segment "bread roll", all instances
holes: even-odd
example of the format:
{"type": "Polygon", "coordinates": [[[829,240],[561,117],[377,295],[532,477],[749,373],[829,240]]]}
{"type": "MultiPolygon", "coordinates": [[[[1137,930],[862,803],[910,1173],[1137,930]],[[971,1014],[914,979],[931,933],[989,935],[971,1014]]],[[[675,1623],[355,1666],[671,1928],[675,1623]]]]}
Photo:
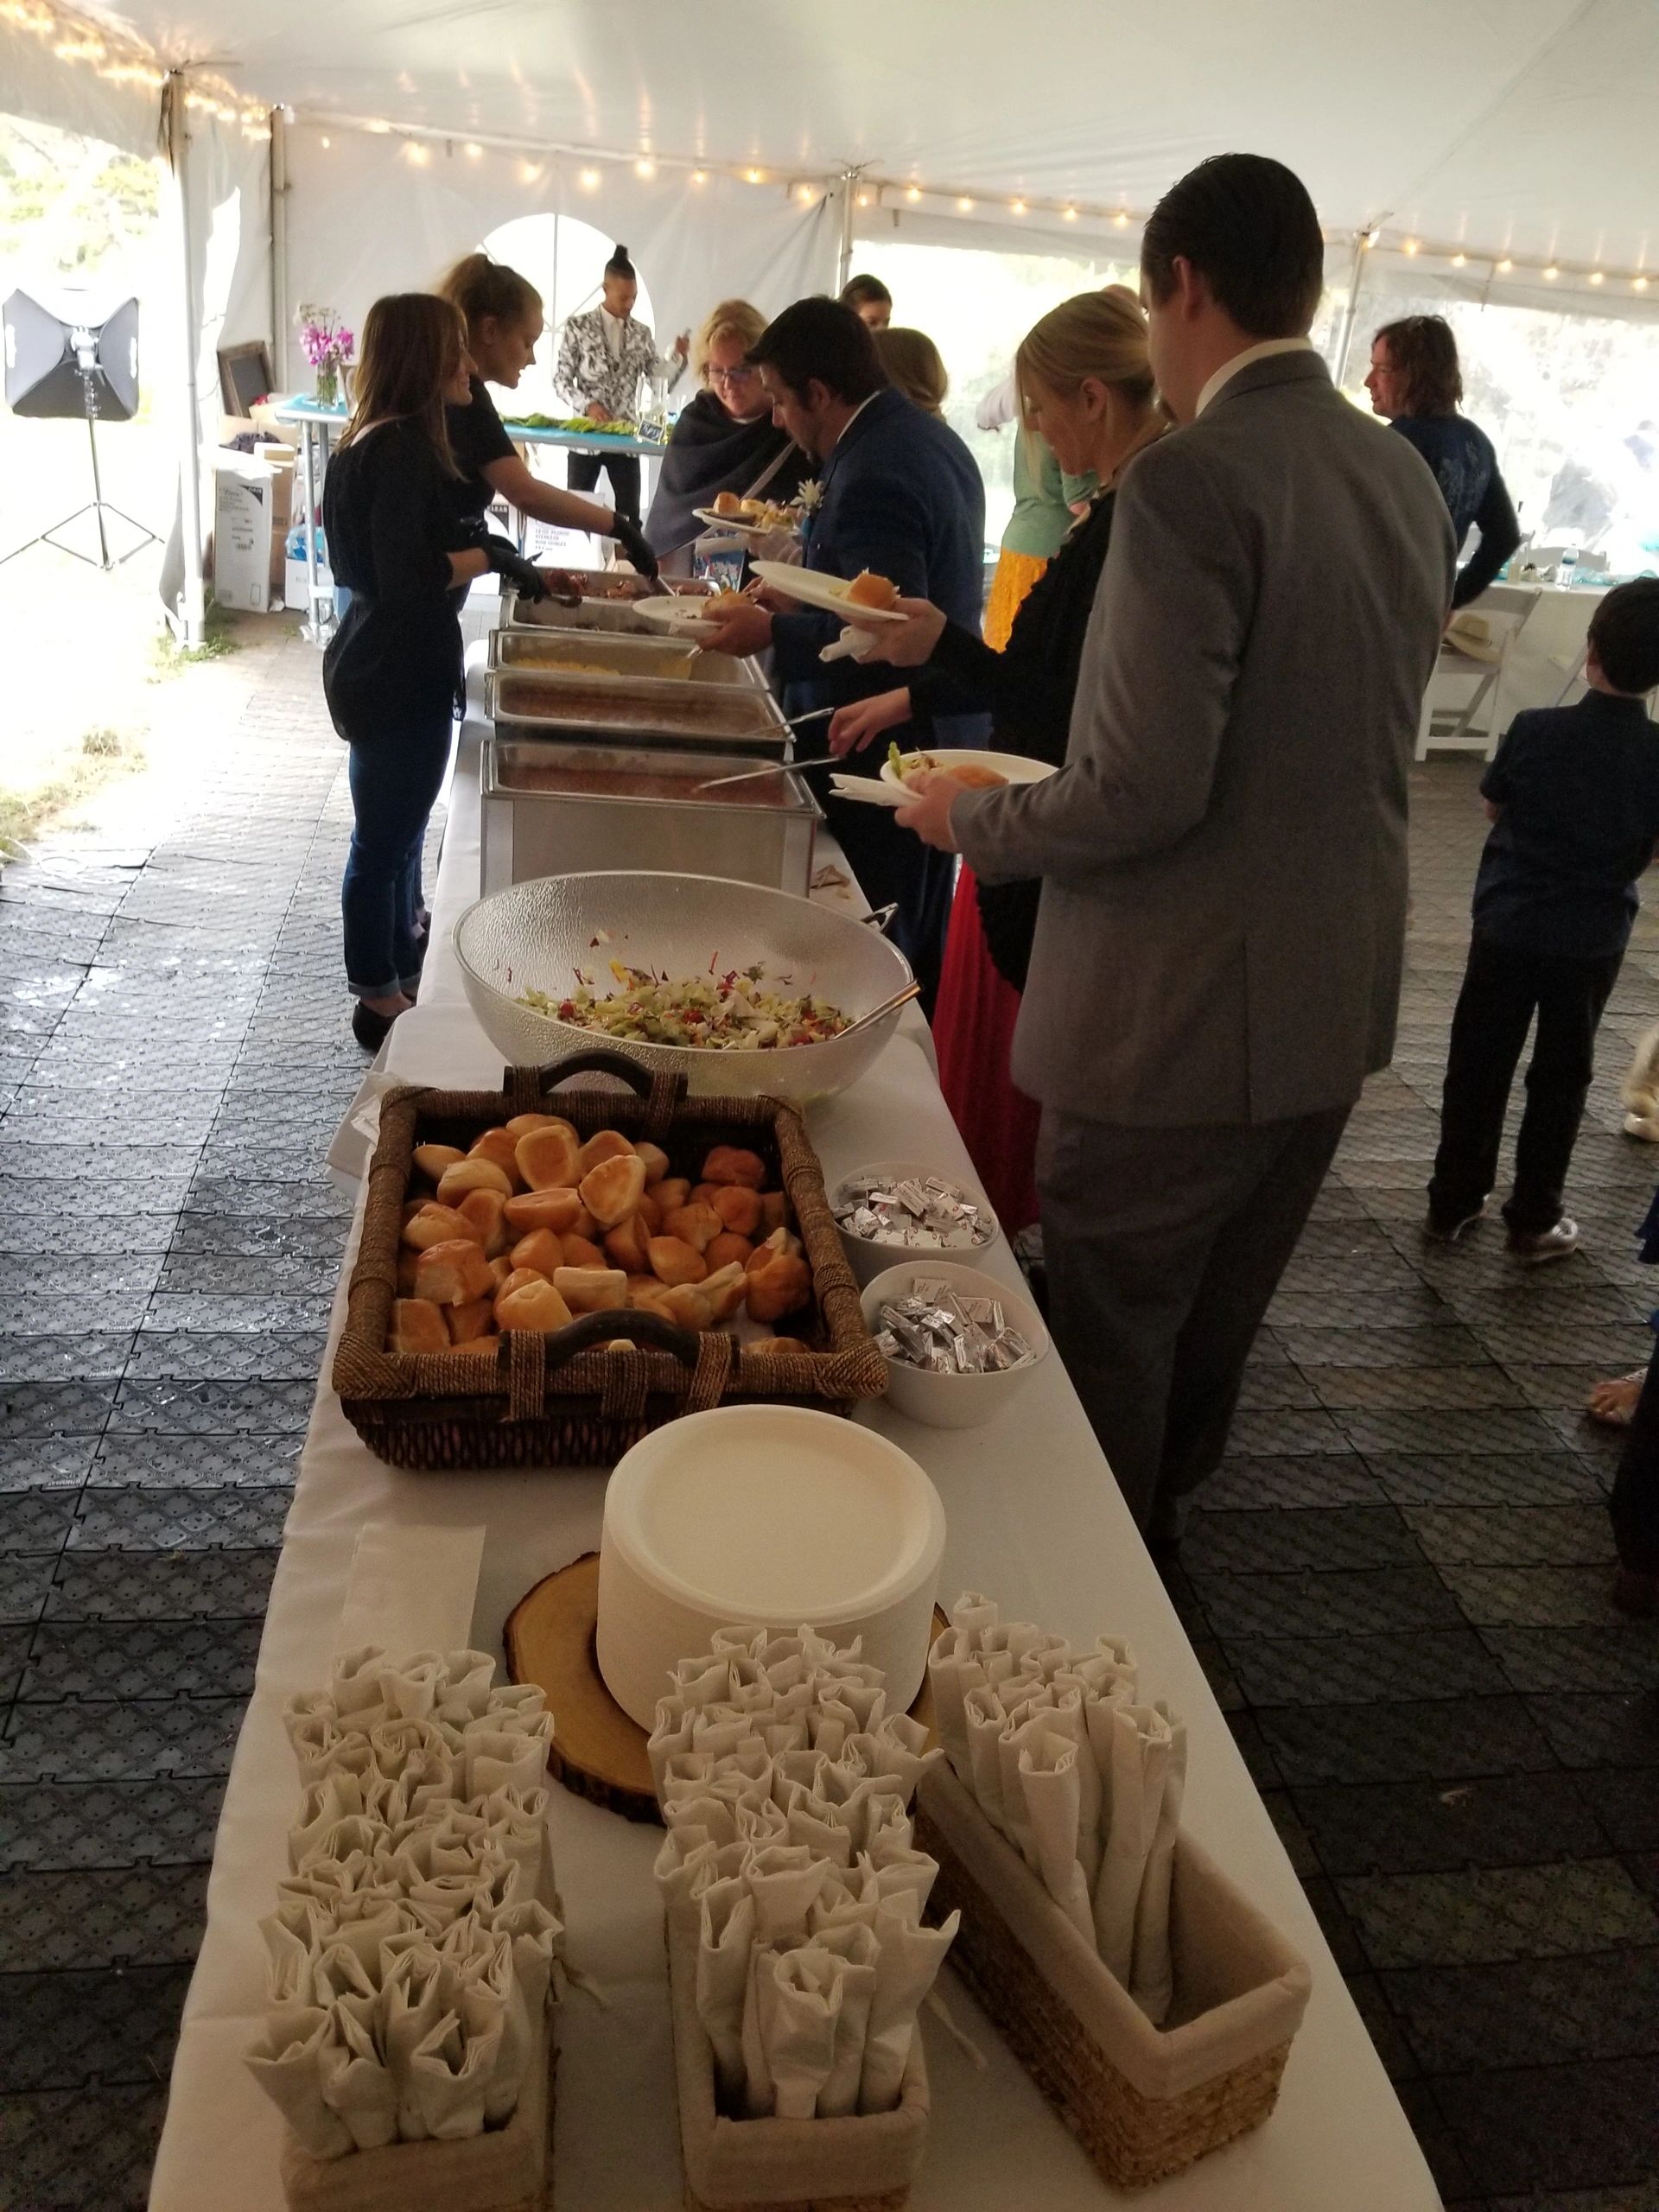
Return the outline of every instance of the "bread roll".
{"type": "Polygon", "coordinates": [[[448,1351],[451,1342],[440,1306],[424,1299],[397,1299],[393,1305],[390,1340],[391,1350],[400,1354],[448,1351]]]}
{"type": "Polygon", "coordinates": [[[399,1249],[397,1263],[397,1293],[400,1298],[413,1298],[415,1294],[415,1276],[419,1255],[416,1250],[405,1245],[399,1249]]]}
{"type": "Polygon", "coordinates": [[[566,1118],[542,1113],[528,1113],[512,1117],[504,1124],[507,1132],[516,1139],[537,1129],[551,1127],[564,1128],[579,1144],[580,1139],[573,1125],[566,1118]]]}
{"type": "Polygon", "coordinates": [[[461,1161],[467,1156],[461,1148],[449,1145],[433,1143],[423,1143],[414,1147],[413,1159],[415,1166],[435,1184],[447,1168],[461,1161]]]}
{"type": "Polygon", "coordinates": [[[753,1248],[748,1239],[732,1231],[715,1237],[705,1249],[703,1256],[710,1268],[716,1271],[733,1262],[742,1268],[746,1267],[753,1248]]]}
{"type": "Polygon", "coordinates": [[[483,1132],[468,1149],[467,1158],[486,1160],[502,1170],[508,1177],[511,1189],[515,1191],[521,1187],[516,1165],[517,1137],[505,1128],[493,1128],[483,1132]]]}
{"type": "Polygon", "coordinates": [[[632,1215],[645,1186],[645,1163],[631,1151],[625,1155],[613,1156],[601,1160],[585,1173],[578,1187],[582,1201],[601,1228],[613,1228],[632,1215]]]}
{"type": "Polygon", "coordinates": [[[766,1179],[765,1162],[752,1150],[722,1145],[713,1147],[703,1162],[702,1181],[727,1185],[743,1185],[757,1190],[762,1187],[766,1179]]]}
{"type": "Polygon", "coordinates": [[[505,1199],[513,1193],[513,1184],[505,1172],[486,1158],[467,1158],[447,1167],[438,1183],[438,1203],[454,1206],[470,1192],[480,1190],[493,1192],[505,1199]]]}
{"type": "Polygon", "coordinates": [[[711,512],[719,517],[734,518],[741,516],[744,503],[741,497],[728,488],[718,493],[713,500],[711,512]]]}
{"type": "Polygon", "coordinates": [[[579,1179],[579,1148],[572,1134],[566,1128],[556,1124],[534,1130],[516,1141],[515,1155],[518,1173],[531,1191],[573,1187],[579,1179]]]}
{"type": "Polygon", "coordinates": [[[647,1141],[637,1144],[634,1148],[638,1155],[645,1162],[647,1186],[653,1185],[660,1182],[667,1174],[670,1164],[668,1154],[659,1147],[647,1141]]]}
{"type": "Polygon", "coordinates": [[[531,1269],[550,1281],[556,1269],[566,1264],[563,1241],[552,1231],[543,1229],[531,1231],[512,1247],[511,1257],[513,1269],[531,1269]]]}
{"type": "Polygon", "coordinates": [[[469,1239],[458,1239],[429,1247],[423,1252],[416,1270],[417,1295],[440,1305],[460,1305],[488,1295],[493,1287],[490,1265],[478,1243],[469,1239]]]}
{"type": "Polygon", "coordinates": [[[649,1239],[647,1250],[652,1269],[660,1281],[671,1286],[700,1281],[709,1272],[706,1262],[698,1249],[671,1233],[649,1239]]]}
{"type": "Polygon", "coordinates": [[[652,1188],[652,1195],[664,1214],[686,1203],[691,1188],[690,1179],[683,1177],[669,1177],[661,1180],[652,1188]]]}
{"type": "Polygon", "coordinates": [[[747,1295],[748,1313],[756,1322],[771,1322],[801,1309],[810,1300],[811,1275],[804,1260],[788,1255],[777,1255],[765,1269],[748,1274],[747,1295]]]}
{"type": "Polygon", "coordinates": [[[650,1268],[647,1247],[648,1235],[637,1215],[609,1231],[604,1239],[604,1249],[610,1262],[632,1274],[645,1274],[650,1268]]]}
{"type": "Polygon", "coordinates": [[[510,1260],[505,1254],[491,1259],[489,1262],[493,1290],[497,1294],[503,1288],[514,1271],[510,1260]]]}
{"type": "Polygon", "coordinates": [[[727,1319],[742,1305],[748,1287],[748,1280],[741,1263],[731,1262],[710,1273],[696,1288],[711,1303],[715,1321],[727,1319]]]}
{"type": "Polygon", "coordinates": [[[626,1277],[628,1301],[631,1306],[639,1304],[643,1300],[653,1301],[660,1298],[666,1287],[652,1274],[633,1274],[626,1277]]]}
{"type": "Polygon", "coordinates": [[[505,1249],[511,1235],[505,1218],[505,1202],[497,1192],[474,1189],[461,1198],[456,1209],[480,1241],[486,1258],[493,1258],[505,1249]]]}
{"type": "Polygon", "coordinates": [[[784,1256],[799,1256],[803,1249],[800,1240],[785,1229],[779,1228],[757,1246],[747,1264],[750,1273],[757,1272],[769,1265],[774,1258],[784,1256]]]}
{"type": "Polygon", "coordinates": [[[678,1238],[702,1254],[725,1227],[718,1212],[709,1205],[691,1203],[664,1217],[663,1233],[668,1238],[678,1238]]]}
{"type": "Polygon", "coordinates": [[[432,1202],[423,1205],[404,1225],[402,1231],[402,1243],[419,1251],[460,1237],[476,1241],[474,1228],[461,1212],[454,1208],[432,1202]]]}
{"type": "Polygon", "coordinates": [[[891,608],[899,595],[898,588],[891,580],[867,569],[860,572],[849,583],[845,597],[847,603],[883,609],[891,608]]]}
{"type": "Polygon", "coordinates": [[[625,1308],[628,1302],[626,1274],[620,1268],[565,1267],[557,1269],[553,1284],[573,1313],[625,1308]]]}
{"type": "Polygon", "coordinates": [[[536,1229],[546,1228],[559,1236],[575,1228],[579,1217],[584,1211],[578,1193],[574,1187],[564,1186],[530,1192],[513,1196],[505,1201],[505,1213],[507,1224],[522,1234],[536,1229]]]}
{"type": "Polygon", "coordinates": [[[701,1332],[712,1326],[715,1318],[714,1306],[697,1286],[683,1285],[665,1289],[660,1300],[661,1308],[669,1319],[683,1327],[701,1332]]]}
{"type": "Polygon", "coordinates": [[[647,1235],[661,1233],[664,1217],[663,1210],[648,1185],[639,1199],[633,1217],[642,1227],[647,1235]]]}
{"type": "Polygon", "coordinates": [[[630,1141],[619,1131],[607,1128],[599,1131],[582,1145],[579,1156],[582,1177],[602,1162],[615,1158],[633,1155],[634,1149],[630,1141]]]}
{"type": "Polygon", "coordinates": [[[762,1193],[760,1197],[760,1230],[764,1235],[787,1225],[787,1198],[782,1191],[762,1193]]]}
{"type": "Polygon", "coordinates": [[[693,1185],[684,1204],[711,1205],[716,1191],[724,1186],[705,1180],[693,1185]]]}
{"type": "Polygon", "coordinates": [[[578,1206],[566,1233],[577,1236],[592,1242],[597,1242],[600,1233],[600,1226],[588,1209],[581,1201],[578,1193],[578,1206]]]}
{"type": "Polygon", "coordinates": [[[457,1344],[470,1343],[494,1333],[493,1294],[456,1306],[443,1308],[443,1315],[452,1343],[457,1344]]]}
{"type": "Polygon", "coordinates": [[[494,1316],[498,1328],[505,1334],[516,1331],[551,1332],[568,1325],[572,1317],[565,1301],[555,1287],[537,1275],[499,1292],[494,1303],[494,1316]]]}
{"type": "Polygon", "coordinates": [[[607,1264],[606,1256],[600,1244],[594,1239],[572,1233],[562,1238],[565,1264],[580,1267],[602,1267],[607,1264]]]}
{"type": "Polygon", "coordinates": [[[710,1202],[725,1229],[752,1240],[759,1230],[761,1219],[761,1201],[758,1192],[746,1185],[734,1184],[721,1186],[715,1191],[710,1202]]]}

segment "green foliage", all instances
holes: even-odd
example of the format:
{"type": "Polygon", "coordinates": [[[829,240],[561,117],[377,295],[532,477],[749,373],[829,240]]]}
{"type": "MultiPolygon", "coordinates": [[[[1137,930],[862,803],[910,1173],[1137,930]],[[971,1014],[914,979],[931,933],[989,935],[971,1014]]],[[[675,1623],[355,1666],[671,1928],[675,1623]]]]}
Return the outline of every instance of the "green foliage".
{"type": "Polygon", "coordinates": [[[0,116],[0,262],[25,252],[31,265],[49,267],[66,278],[85,278],[145,240],[158,218],[162,175],[159,157],[146,159],[42,124],[0,116]]]}
{"type": "Polygon", "coordinates": [[[207,611],[204,640],[198,645],[181,645],[169,629],[162,631],[151,641],[149,683],[167,681],[189,665],[226,658],[241,648],[230,615],[215,603],[210,603],[207,611]]]}

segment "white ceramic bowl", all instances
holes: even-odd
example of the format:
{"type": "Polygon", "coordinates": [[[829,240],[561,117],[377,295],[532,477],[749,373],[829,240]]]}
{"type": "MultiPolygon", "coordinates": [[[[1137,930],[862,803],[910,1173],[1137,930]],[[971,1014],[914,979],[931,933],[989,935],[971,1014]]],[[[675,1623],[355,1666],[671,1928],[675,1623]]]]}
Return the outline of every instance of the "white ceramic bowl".
{"type": "Polygon", "coordinates": [[[944,1507],[928,1476],[899,1446],[852,1421],[804,1408],[757,1403],[724,1407],[671,1421],[632,1447],[617,1465],[605,1491],[595,1647],[601,1672],[615,1701],[647,1731],[677,1662],[709,1651],[714,1631],[726,1625],[762,1626],[781,1636],[809,1624],[842,1646],[861,1637],[863,1660],[886,1671],[889,1710],[907,1711],[923,1681],[945,1534],[944,1507]]]}
{"type": "MultiPolygon", "coordinates": [[[[1001,751],[944,747],[913,749],[901,756],[906,770],[918,765],[924,753],[934,766],[946,772],[956,767],[972,766],[990,769],[1013,785],[1042,781],[1056,772],[1051,763],[1001,751]]],[[[881,779],[891,785],[903,787],[903,774],[894,774],[890,760],[884,760],[880,772],[881,779]]]]}
{"type": "Polygon", "coordinates": [[[848,1195],[848,1185],[877,1176],[891,1183],[935,1175],[960,1189],[964,1197],[981,1209],[981,1229],[990,1230],[977,1244],[928,1250],[858,1236],[837,1224],[838,1233],[856,1282],[863,1286],[900,1261],[950,1260],[969,1263],[993,1248],[1000,1233],[1000,1224],[986,1195],[972,1178],[931,1164],[909,1160],[882,1160],[863,1166],[839,1179],[828,1193],[832,1212],[837,1211],[848,1195]]]}
{"type": "Polygon", "coordinates": [[[1001,1302],[1007,1325],[1020,1331],[1031,1344],[1035,1357],[1023,1366],[985,1374],[935,1372],[889,1358],[886,1363],[889,1381],[887,1402],[911,1418],[929,1427],[955,1428],[976,1427],[994,1418],[1017,1395],[1048,1355],[1051,1341],[1045,1324],[1030,1299],[990,1274],[947,1260],[917,1255],[876,1277],[861,1292],[861,1309],[868,1327],[878,1332],[880,1307],[906,1295],[917,1277],[946,1280],[961,1296],[995,1298],[1001,1302]]]}

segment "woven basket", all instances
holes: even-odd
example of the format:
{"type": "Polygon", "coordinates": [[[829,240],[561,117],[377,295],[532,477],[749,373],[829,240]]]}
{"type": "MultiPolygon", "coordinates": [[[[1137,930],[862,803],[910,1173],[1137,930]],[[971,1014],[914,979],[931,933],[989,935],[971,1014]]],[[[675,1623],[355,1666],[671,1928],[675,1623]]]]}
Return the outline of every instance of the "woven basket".
{"type": "Polygon", "coordinates": [[[862,1318],[859,1297],[825,1194],[823,1173],[798,1109],[771,1098],[685,1098],[683,1079],[649,1074],[625,1056],[599,1048],[542,1069],[507,1069],[499,1092],[402,1088],[386,1094],[369,1177],[362,1235],[332,1377],[345,1414],[372,1452],[396,1466],[441,1471],[554,1465],[610,1466],[649,1430],[674,1417],[736,1401],[804,1403],[838,1413],[886,1390],[886,1368],[862,1318]],[[587,1085],[561,1095],[557,1106],[585,1138],[605,1127],[664,1147],[676,1173],[694,1173],[711,1145],[734,1141],[760,1154],[788,1197],[813,1278],[812,1306],[788,1324],[799,1348],[756,1356],[723,1331],[694,1334],[652,1313],[633,1311],[588,1314],[550,1334],[513,1331],[500,1339],[493,1367],[486,1356],[394,1353],[388,1346],[405,1198],[419,1142],[469,1143],[485,1128],[522,1113],[544,1110],[556,1085],[582,1072],[620,1077],[633,1095],[587,1085]]]}
{"type": "Polygon", "coordinates": [[[927,1909],[930,1920],[963,1912],[950,1961],[1108,2183],[1128,2190],[1167,2178],[1260,2124],[1272,2113],[1290,2044],[1305,2010],[1312,1980],[1306,1963],[1188,1837],[1177,1840],[1169,1925],[1176,1992],[1169,2025],[1154,2026],[942,1759],[927,1768],[918,1786],[914,1843],[940,1864],[927,1909]]]}
{"type": "Polygon", "coordinates": [[[670,1996],[686,2212],[903,2212],[925,2150],[931,2098],[919,2027],[913,2038],[897,2108],[880,2114],[812,2120],[728,2119],[716,2109],[714,2053],[696,2011],[696,1933],[671,1919],[665,1929],[670,1973],[670,1996]]]}

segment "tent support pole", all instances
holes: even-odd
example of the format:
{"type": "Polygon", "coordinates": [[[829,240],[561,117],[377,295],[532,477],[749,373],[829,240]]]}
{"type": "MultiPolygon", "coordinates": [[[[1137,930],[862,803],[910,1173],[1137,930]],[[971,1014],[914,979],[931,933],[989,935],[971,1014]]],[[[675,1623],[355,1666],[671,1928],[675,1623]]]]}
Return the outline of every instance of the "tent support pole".
{"type": "Polygon", "coordinates": [[[288,297],[288,251],[286,204],[288,182],[285,110],[279,106],[270,112],[269,194],[269,224],[271,270],[272,371],[279,391],[288,390],[287,348],[289,321],[288,297]]]}
{"type": "Polygon", "coordinates": [[[1364,264],[1366,233],[1363,232],[1356,238],[1351,277],[1349,298],[1343,319],[1332,379],[1342,389],[1348,365],[1357,315],[1362,275],[1364,264]]]}
{"type": "Polygon", "coordinates": [[[162,116],[181,304],[184,406],[179,457],[181,534],[184,575],[175,626],[185,646],[204,643],[206,606],[202,536],[198,369],[199,334],[195,312],[194,257],[188,175],[189,137],[186,100],[187,76],[181,68],[169,70],[162,92],[162,116]]]}
{"type": "Polygon", "coordinates": [[[855,168],[843,172],[841,182],[842,201],[838,259],[837,293],[844,288],[851,274],[854,239],[855,191],[860,172],[855,168]]]}

